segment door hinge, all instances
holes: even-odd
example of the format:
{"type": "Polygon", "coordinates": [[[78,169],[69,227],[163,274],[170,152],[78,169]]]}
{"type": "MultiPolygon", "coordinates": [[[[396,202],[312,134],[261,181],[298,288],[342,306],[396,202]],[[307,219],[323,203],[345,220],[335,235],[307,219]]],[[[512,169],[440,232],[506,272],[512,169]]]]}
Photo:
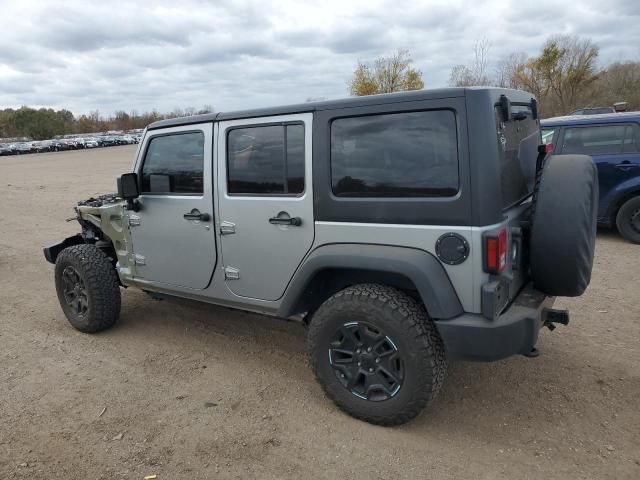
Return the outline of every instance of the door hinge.
{"type": "Polygon", "coordinates": [[[222,221],[220,224],[220,233],[221,235],[234,234],[235,232],[235,224],[231,222],[227,221],[222,221]]]}
{"type": "Polygon", "coordinates": [[[134,261],[135,265],[144,265],[146,264],[146,260],[145,257],[139,254],[135,254],[134,257],[134,261]]]}
{"type": "Polygon", "coordinates": [[[129,221],[128,219],[129,226],[140,226],[141,222],[141,217],[137,215],[133,214],[129,214],[129,221]]]}
{"type": "Polygon", "coordinates": [[[225,268],[224,266],[225,279],[228,280],[236,280],[240,278],[239,271],[239,269],[231,266],[226,266],[225,268]]]}

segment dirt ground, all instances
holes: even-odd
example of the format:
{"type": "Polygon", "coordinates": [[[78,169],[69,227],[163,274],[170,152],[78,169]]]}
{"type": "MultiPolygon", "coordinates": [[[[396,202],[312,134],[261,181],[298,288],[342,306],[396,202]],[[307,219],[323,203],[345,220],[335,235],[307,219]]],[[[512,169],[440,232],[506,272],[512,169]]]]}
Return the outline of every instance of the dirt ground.
{"type": "Polygon", "coordinates": [[[112,330],[96,335],[81,334],[69,326],[58,304],[53,283],[53,267],[44,261],[41,247],[79,230],[76,222],[65,222],[77,200],[115,190],[115,176],[130,169],[134,147],[115,148],[0,158],[0,479],[139,479],[155,473],[158,479],[252,478],[367,479],[419,478],[442,479],[640,479],[640,246],[628,244],[612,232],[599,232],[593,282],[583,298],[558,300],[559,306],[571,308],[571,325],[540,333],[541,358],[517,357],[491,364],[452,363],[441,395],[419,418],[405,426],[390,429],[369,425],[346,416],[324,397],[308,367],[302,325],[218,307],[184,302],[155,301],[140,291],[124,291],[120,322],[112,330]]]}

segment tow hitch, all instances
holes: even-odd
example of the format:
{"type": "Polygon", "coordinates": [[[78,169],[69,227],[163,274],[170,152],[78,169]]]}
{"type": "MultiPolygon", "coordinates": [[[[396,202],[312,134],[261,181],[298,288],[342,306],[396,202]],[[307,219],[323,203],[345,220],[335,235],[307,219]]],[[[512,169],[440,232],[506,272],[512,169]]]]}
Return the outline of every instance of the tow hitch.
{"type": "Polygon", "coordinates": [[[569,314],[567,310],[549,309],[545,309],[544,315],[544,325],[552,331],[556,328],[555,324],[569,325],[569,314]]]}

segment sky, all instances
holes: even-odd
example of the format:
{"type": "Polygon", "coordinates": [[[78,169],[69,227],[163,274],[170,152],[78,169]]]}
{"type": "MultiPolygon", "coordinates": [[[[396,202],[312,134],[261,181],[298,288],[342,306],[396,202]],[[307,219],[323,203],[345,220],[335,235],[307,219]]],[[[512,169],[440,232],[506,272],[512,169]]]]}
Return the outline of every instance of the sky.
{"type": "Polygon", "coordinates": [[[0,11],[3,19],[0,31],[0,108],[27,106],[67,108],[77,115],[95,110],[106,116],[118,110],[143,112],[155,109],[163,113],[178,108],[210,106],[221,111],[303,102],[310,98],[340,98],[348,95],[348,81],[358,61],[369,61],[399,49],[408,49],[422,74],[427,89],[446,86],[452,66],[472,62],[474,42],[485,38],[490,42],[490,59],[494,62],[513,51],[536,55],[549,35],[567,34],[589,38],[600,47],[599,61],[603,66],[613,61],[640,60],[640,1],[634,0],[474,0],[421,1],[351,0],[298,1],[208,0],[125,0],[84,1],[0,0],[0,11]]]}

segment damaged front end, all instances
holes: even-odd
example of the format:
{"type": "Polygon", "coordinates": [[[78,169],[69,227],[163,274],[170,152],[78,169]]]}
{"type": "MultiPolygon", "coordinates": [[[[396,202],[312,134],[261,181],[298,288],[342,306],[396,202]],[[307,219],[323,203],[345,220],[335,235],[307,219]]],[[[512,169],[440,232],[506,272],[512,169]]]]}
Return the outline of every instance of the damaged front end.
{"type": "Polygon", "coordinates": [[[57,258],[61,251],[70,246],[81,244],[92,244],[101,249],[112,261],[118,273],[121,282],[132,277],[135,272],[135,264],[130,231],[130,221],[135,221],[135,218],[129,218],[132,212],[128,211],[126,202],[114,194],[107,194],[81,201],[74,208],[76,214],[75,218],[80,224],[82,232],[66,238],[59,243],[43,248],[45,259],[49,262],[55,264],[57,258]]]}

